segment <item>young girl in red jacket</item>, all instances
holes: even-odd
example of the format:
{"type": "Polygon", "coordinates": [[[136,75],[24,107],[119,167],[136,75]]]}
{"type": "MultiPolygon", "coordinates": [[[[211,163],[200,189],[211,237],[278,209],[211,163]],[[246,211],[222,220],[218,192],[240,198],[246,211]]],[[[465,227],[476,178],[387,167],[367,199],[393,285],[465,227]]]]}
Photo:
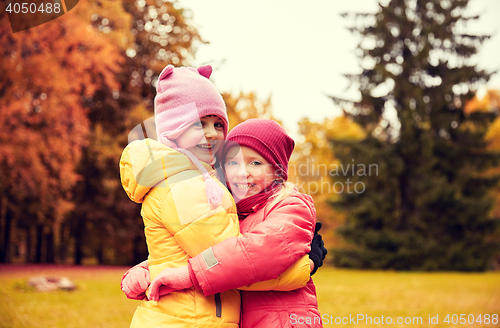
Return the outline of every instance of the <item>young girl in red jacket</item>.
{"type": "MultiPolygon", "coordinates": [[[[202,291],[204,295],[211,295],[236,288],[241,290],[242,303],[240,328],[271,327],[322,327],[321,318],[318,310],[315,289],[312,279],[307,279],[303,287],[290,291],[281,291],[279,287],[274,287],[267,291],[246,291],[246,286],[278,277],[280,273],[292,266],[303,255],[310,252],[310,247],[315,229],[316,214],[312,198],[299,192],[288,180],[288,163],[295,144],[281,126],[272,120],[250,119],[235,127],[227,136],[227,142],[223,149],[222,160],[227,185],[236,201],[242,236],[229,238],[209,248],[199,255],[189,259],[187,268],[164,269],[150,284],[150,299],[155,299],[161,294],[192,287],[202,291]]],[[[322,264],[322,255],[315,263],[315,269],[322,264]]],[[[319,248],[325,253],[324,247],[320,244],[319,248]]]]}

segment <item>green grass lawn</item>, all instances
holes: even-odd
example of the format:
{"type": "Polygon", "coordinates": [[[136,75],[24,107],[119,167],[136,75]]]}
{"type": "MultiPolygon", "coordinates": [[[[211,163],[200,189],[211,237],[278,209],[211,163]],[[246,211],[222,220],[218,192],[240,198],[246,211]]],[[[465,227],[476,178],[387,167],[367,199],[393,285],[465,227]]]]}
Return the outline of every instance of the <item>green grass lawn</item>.
{"type": "MultiPolygon", "coordinates": [[[[452,314],[473,314],[475,319],[481,314],[500,315],[500,272],[478,273],[425,273],[342,270],[331,268],[321,268],[314,277],[317,292],[320,311],[329,321],[323,327],[387,327],[387,317],[391,317],[393,323],[390,327],[500,327],[500,323],[480,324],[452,324],[452,314]],[[373,324],[365,324],[365,320],[361,320],[355,324],[342,324],[341,319],[360,315],[371,317],[373,324]],[[422,324],[394,324],[398,317],[405,318],[422,317],[422,324]],[[433,318],[438,314],[439,325],[428,325],[429,313],[433,318]],[[447,314],[450,314],[450,323],[443,322],[447,314]],[[384,324],[375,324],[384,315],[384,324]],[[335,324],[336,317],[340,324],[335,324]]],[[[0,327],[40,327],[44,328],[61,327],[110,328],[127,327],[138,302],[126,299],[119,287],[121,276],[127,268],[119,267],[72,267],[32,266],[0,266],[0,327]],[[59,292],[41,293],[25,286],[28,278],[36,275],[57,276],[66,276],[76,282],[78,289],[72,292],[59,292]]]]}
{"type": "MultiPolygon", "coordinates": [[[[453,314],[465,314],[465,318],[472,313],[476,320],[480,314],[500,315],[500,272],[476,273],[438,273],[394,272],[343,270],[331,268],[322,268],[314,278],[317,291],[319,308],[322,315],[328,315],[328,320],[347,317],[355,317],[359,314],[365,317],[371,317],[373,324],[365,324],[366,320],[361,320],[355,324],[326,324],[325,327],[332,326],[355,327],[387,327],[387,317],[391,317],[393,327],[500,327],[500,323],[493,324],[490,318],[490,324],[453,324],[453,314]],[[407,317],[421,317],[423,321],[419,324],[394,324],[399,316],[402,323],[407,317]],[[429,316],[434,317],[438,316],[439,324],[429,325],[429,316]],[[375,317],[382,318],[383,315],[385,324],[377,325],[375,317]],[[443,322],[448,314],[450,323],[443,322]]],[[[470,322],[474,321],[470,315],[470,322]]]]}
{"type": "Polygon", "coordinates": [[[128,327],[132,316],[139,301],[128,300],[120,290],[120,284],[121,278],[126,269],[122,267],[77,267],[19,266],[0,266],[0,327],[21,327],[60,328],[64,327],[109,328],[128,327]],[[26,287],[28,278],[36,275],[55,276],[66,276],[73,280],[78,288],[73,292],[59,291],[44,293],[38,292],[31,288],[26,287]]]}

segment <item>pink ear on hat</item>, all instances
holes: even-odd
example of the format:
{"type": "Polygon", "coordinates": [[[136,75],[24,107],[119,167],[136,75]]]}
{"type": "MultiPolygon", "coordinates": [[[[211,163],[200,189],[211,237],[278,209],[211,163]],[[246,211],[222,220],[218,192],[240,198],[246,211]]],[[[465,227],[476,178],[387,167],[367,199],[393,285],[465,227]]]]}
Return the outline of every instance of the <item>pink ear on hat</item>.
{"type": "Polygon", "coordinates": [[[174,66],[172,65],[167,65],[162,71],[159,76],[158,78],[157,85],[157,92],[161,92],[160,88],[160,84],[159,82],[164,79],[168,76],[173,73],[174,69],[174,66]]]}
{"type": "Polygon", "coordinates": [[[199,73],[201,75],[207,78],[207,79],[210,78],[212,72],[212,68],[211,65],[204,65],[199,67],[198,66],[197,70],[199,73]]]}

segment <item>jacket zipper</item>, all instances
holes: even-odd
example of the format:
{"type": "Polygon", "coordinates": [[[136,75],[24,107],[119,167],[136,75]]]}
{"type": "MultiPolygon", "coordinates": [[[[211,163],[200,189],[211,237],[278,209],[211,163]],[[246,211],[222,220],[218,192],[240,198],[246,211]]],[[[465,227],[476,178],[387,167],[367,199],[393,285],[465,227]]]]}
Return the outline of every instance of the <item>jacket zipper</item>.
{"type": "Polygon", "coordinates": [[[216,293],[214,296],[215,300],[216,310],[216,317],[221,318],[221,302],[220,293],[216,293]]]}

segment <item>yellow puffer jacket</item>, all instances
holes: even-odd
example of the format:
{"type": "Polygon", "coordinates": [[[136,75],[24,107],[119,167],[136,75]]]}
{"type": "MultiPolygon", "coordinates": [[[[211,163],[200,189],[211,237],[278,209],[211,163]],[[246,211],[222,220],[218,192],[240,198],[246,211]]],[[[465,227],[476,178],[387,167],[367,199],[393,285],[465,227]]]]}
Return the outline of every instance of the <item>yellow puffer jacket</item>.
{"type": "MultiPolygon", "coordinates": [[[[166,268],[186,266],[188,259],[197,255],[212,246],[230,237],[239,236],[238,218],[235,203],[227,189],[217,180],[211,166],[202,162],[206,169],[224,191],[222,205],[214,209],[208,202],[206,197],[204,180],[199,170],[186,156],[152,139],[146,139],[130,143],[124,150],[120,162],[120,171],[122,184],[130,199],[142,205],[141,213],[145,226],[145,232],[149,253],[148,261],[151,279],[166,268]]],[[[236,289],[210,296],[204,296],[202,292],[192,288],[186,290],[178,291],[161,297],[158,302],[143,300],[133,316],[131,327],[144,328],[159,328],[163,327],[176,328],[196,327],[200,328],[223,327],[238,328],[240,316],[240,295],[236,289]]]]}

